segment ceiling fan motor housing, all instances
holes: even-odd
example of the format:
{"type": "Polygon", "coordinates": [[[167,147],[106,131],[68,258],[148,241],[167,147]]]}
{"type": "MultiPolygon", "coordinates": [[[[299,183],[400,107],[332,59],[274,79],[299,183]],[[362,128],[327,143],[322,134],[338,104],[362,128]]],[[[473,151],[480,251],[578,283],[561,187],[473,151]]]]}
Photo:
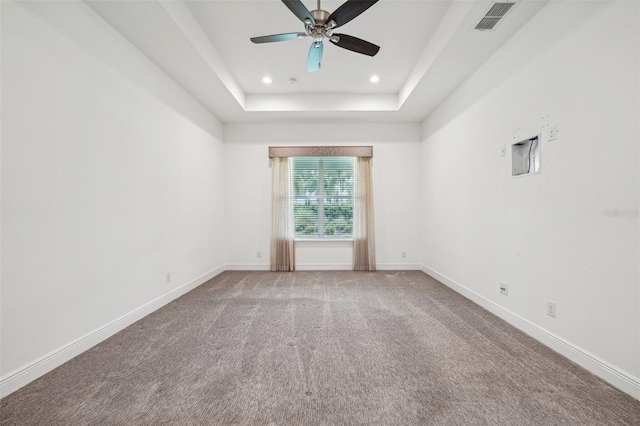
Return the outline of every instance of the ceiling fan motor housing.
{"type": "Polygon", "coordinates": [[[306,29],[308,34],[313,37],[317,41],[321,41],[325,37],[331,37],[332,27],[335,26],[335,22],[332,21],[333,25],[327,25],[326,21],[330,17],[330,13],[324,10],[318,9],[310,12],[316,22],[315,26],[307,24],[306,29]]]}

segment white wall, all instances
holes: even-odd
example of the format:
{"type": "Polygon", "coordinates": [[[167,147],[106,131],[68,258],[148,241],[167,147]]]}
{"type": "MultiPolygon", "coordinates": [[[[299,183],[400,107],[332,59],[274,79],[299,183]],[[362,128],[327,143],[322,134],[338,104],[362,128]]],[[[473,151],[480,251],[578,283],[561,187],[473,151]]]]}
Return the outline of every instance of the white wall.
{"type": "MultiPolygon", "coordinates": [[[[416,268],[420,261],[419,246],[420,170],[420,124],[372,124],[318,123],[312,124],[233,124],[225,126],[226,194],[225,198],[227,238],[226,262],[229,268],[268,268],[271,219],[270,201],[271,175],[268,156],[268,146],[372,145],[374,150],[373,175],[377,265],[380,269],[403,268],[416,268]],[[262,252],[261,258],[256,257],[257,250],[262,252]],[[401,257],[401,251],[406,251],[406,258],[401,257]]],[[[296,242],[296,269],[352,269],[352,242],[296,242]]]]}
{"type": "Polygon", "coordinates": [[[223,160],[222,127],[220,123],[82,2],[2,2],[2,202],[1,215],[2,239],[1,370],[4,394],[56,365],[132,321],[202,281],[223,265],[223,160]],[[110,323],[143,306],[148,307],[114,325],[110,323]],[[172,272],[172,282],[165,283],[165,272],[172,272]],[[104,333],[83,340],[96,329],[104,333]]]}
{"type": "Polygon", "coordinates": [[[554,342],[557,350],[567,343],[576,360],[591,365],[598,374],[611,367],[609,381],[640,398],[640,376],[639,209],[639,4],[635,2],[551,2],[429,117],[423,125],[422,177],[424,262],[429,272],[488,306],[501,307],[494,312],[510,312],[554,342]],[[518,178],[510,178],[510,144],[542,132],[541,174],[518,178]],[[559,133],[556,141],[549,141],[544,130],[547,124],[558,125],[559,133]],[[546,316],[546,300],[557,302],[557,318],[546,316]],[[508,297],[498,292],[499,280],[509,284],[508,297]],[[605,210],[625,210],[624,217],[608,217],[605,210]],[[507,143],[507,156],[500,157],[500,146],[507,143]]]}

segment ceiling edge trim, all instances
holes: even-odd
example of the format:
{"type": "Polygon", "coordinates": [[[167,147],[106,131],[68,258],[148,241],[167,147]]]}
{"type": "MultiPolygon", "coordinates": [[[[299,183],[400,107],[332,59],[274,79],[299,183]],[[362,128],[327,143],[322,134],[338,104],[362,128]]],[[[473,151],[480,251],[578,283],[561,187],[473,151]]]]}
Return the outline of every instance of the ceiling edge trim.
{"type": "Polygon", "coordinates": [[[398,93],[398,99],[399,107],[401,107],[411,94],[436,60],[453,36],[463,25],[465,19],[470,12],[475,7],[475,2],[465,1],[453,1],[440,24],[418,60],[398,93]]]}
{"type": "Polygon", "coordinates": [[[244,110],[245,107],[246,95],[219,54],[193,16],[185,4],[181,1],[159,1],[160,4],[183,34],[205,61],[235,99],[244,110]]]}
{"type": "Polygon", "coordinates": [[[309,94],[271,95],[246,95],[245,111],[254,112],[285,112],[289,111],[304,112],[316,112],[323,111],[328,112],[351,111],[398,111],[399,107],[397,94],[381,95],[355,94],[309,94]]]}

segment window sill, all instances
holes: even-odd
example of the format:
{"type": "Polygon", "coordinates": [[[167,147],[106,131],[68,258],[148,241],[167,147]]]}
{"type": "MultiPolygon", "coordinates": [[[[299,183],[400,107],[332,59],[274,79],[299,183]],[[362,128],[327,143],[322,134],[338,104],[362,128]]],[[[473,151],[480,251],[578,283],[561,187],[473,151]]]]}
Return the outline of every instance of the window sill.
{"type": "Polygon", "coordinates": [[[294,241],[297,242],[347,242],[351,243],[354,241],[353,238],[295,238],[294,241]]]}

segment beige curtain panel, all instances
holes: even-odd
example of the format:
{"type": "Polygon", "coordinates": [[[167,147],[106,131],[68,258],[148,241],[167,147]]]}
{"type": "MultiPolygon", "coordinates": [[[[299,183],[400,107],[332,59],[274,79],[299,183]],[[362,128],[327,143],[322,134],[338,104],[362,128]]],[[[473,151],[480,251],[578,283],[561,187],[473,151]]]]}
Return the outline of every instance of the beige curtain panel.
{"type": "Polygon", "coordinates": [[[292,186],[290,183],[292,179],[292,160],[289,158],[273,158],[272,169],[272,225],[271,248],[271,258],[270,265],[271,271],[295,271],[294,231],[292,186]]]}
{"type": "Polygon", "coordinates": [[[372,176],[372,158],[357,157],[354,172],[354,201],[353,224],[354,251],[353,256],[353,271],[376,271],[375,256],[375,239],[373,205],[372,176]]]}

